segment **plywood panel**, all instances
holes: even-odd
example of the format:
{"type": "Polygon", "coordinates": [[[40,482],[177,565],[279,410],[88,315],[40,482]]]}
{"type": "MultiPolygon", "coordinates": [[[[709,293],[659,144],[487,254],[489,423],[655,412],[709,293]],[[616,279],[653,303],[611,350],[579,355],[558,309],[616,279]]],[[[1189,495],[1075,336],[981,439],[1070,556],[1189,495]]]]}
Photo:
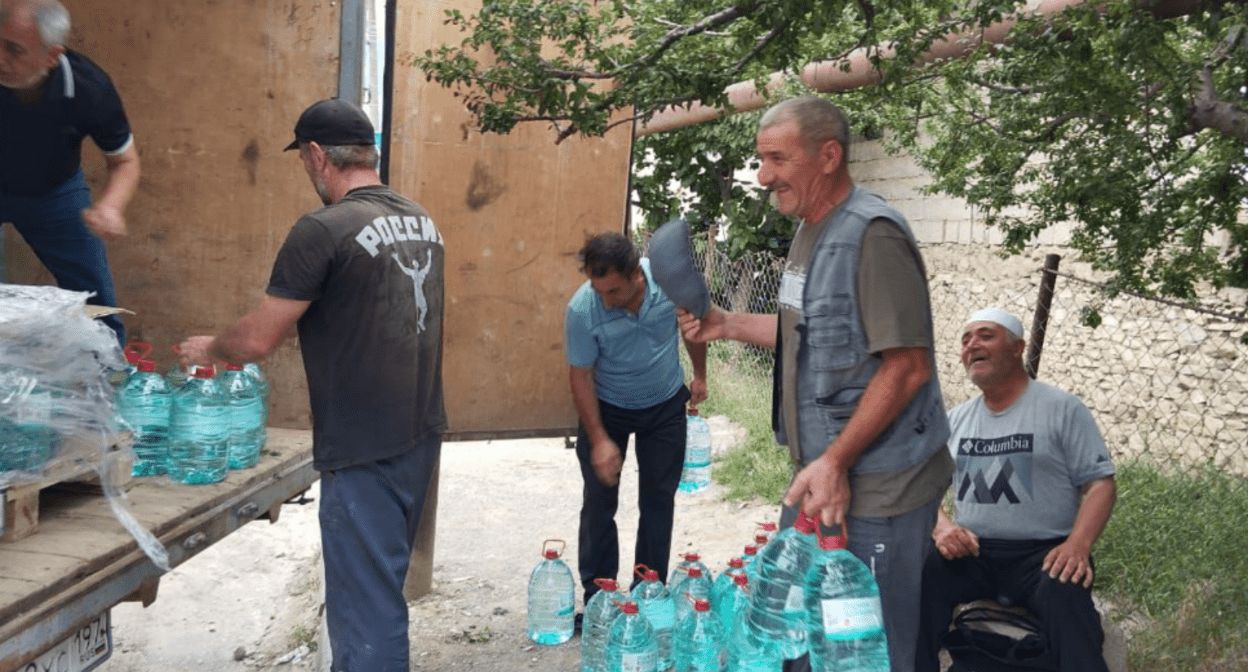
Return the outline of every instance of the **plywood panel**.
{"type": "Polygon", "coordinates": [[[412,55],[442,42],[459,43],[464,34],[443,24],[445,9],[475,12],[481,4],[470,0],[426,0],[398,3],[390,173],[393,187],[421,202],[430,212],[445,237],[448,268],[444,374],[452,433],[549,433],[576,426],[561,339],[565,304],[585,277],[578,272],[575,254],[589,233],[623,229],[631,132],[626,125],[599,140],[570,139],[556,146],[554,133],[545,125],[525,123],[506,136],[482,135],[473,128],[471,117],[452,93],[426,81],[423,73],[411,65],[412,55]]]}
{"type": "MultiPolygon", "coordinates": [[[[168,347],[190,334],[218,332],[261,300],[274,255],[298,215],[320,205],[295,154],[282,152],[298,115],[310,102],[336,94],[340,2],[326,1],[267,2],[259,0],[64,0],[75,22],[71,44],[105,68],[121,92],[134,131],[143,171],[140,189],[128,210],[129,236],[108,246],[120,304],[137,312],[126,320],[132,337],[155,342],[162,371],[173,362],[168,347]]],[[[273,425],[308,427],[306,386],[295,339],[291,339],[266,365],[274,386],[273,425]]],[[[32,256],[19,250],[10,256],[10,278],[19,282],[52,282],[32,256]]],[[[100,154],[88,141],[83,148],[89,180],[97,189],[104,176],[100,154]]]]}

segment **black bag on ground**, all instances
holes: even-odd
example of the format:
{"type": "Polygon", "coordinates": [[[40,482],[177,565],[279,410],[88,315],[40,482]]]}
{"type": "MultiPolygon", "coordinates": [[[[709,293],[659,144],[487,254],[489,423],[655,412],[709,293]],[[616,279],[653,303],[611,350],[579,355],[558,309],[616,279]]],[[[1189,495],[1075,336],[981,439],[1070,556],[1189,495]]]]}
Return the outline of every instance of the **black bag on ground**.
{"type": "Polygon", "coordinates": [[[942,644],[954,661],[948,672],[1002,672],[1037,671],[1058,672],[1050,654],[1046,638],[1035,618],[1021,610],[1009,609],[996,605],[978,603],[955,615],[951,628],[942,638],[942,644]]]}

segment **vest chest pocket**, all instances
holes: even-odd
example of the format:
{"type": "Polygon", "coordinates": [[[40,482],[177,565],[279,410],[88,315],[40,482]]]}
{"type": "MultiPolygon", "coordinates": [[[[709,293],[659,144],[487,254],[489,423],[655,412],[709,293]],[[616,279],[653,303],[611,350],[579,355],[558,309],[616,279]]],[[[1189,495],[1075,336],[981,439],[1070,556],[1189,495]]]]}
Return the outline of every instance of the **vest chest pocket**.
{"type": "Polygon", "coordinates": [[[801,328],[805,336],[804,341],[809,351],[807,362],[811,369],[819,371],[829,371],[849,368],[858,364],[863,354],[860,347],[854,347],[854,326],[851,317],[853,298],[847,295],[836,295],[829,300],[813,306],[801,328]]]}

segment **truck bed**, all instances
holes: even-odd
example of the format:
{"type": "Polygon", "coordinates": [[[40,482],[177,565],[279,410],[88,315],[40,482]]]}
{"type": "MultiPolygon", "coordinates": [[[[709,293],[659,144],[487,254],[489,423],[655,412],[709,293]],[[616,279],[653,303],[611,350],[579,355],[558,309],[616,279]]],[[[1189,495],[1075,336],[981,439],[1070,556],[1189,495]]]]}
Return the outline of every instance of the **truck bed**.
{"type": "MultiPolygon", "coordinates": [[[[49,488],[40,493],[38,532],[18,541],[0,543],[0,672],[16,671],[120,601],[141,600],[147,605],[156,599],[161,570],[152,563],[114,516],[106,499],[102,495],[49,488]]],[[[222,483],[199,486],[176,485],[164,477],[135,478],[126,495],[134,517],[166,546],[171,568],[181,564],[248,522],[261,517],[276,522],[282,503],[304,492],[318,477],[312,466],[310,431],[269,428],[267,444],[258,464],[246,470],[231,471],[222,483]]]]}

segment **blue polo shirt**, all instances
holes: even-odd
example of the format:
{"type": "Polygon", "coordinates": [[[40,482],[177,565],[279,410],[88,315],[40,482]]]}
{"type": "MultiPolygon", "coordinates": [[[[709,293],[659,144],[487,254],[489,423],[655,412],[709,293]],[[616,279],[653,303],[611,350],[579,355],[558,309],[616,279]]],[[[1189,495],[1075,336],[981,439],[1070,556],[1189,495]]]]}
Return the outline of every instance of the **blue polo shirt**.
{"type": "Polygon", "coordinates": [[[675,306],[662,292],[652,278],[648,259],[641,259],[641,265],[646,281],[645,297],[636,316],[624,308],[607,308],[588,280],[578,290],[569,303],[565,321],[565,345],[567,361],[571,367],[593,368],[596,394],[604,402],[627,409],[642,409],[662,403],[675,395],[684,383],[684,376],[679,357],[679,334],[675,306]]]}
{"type": "Polygon", "coordinates": [[[132,142],[131,131],[119,96],[107,74],[83,55],[66,50],[44,82],[42,99],[32,104],[22,104],[11,90],[0,86],[0,193],[17,196],[36,197],[49,193],[74,176],[80,169],[82,139],[89,136],[105,154],[118,154],[127,150],[132,142]]]}

